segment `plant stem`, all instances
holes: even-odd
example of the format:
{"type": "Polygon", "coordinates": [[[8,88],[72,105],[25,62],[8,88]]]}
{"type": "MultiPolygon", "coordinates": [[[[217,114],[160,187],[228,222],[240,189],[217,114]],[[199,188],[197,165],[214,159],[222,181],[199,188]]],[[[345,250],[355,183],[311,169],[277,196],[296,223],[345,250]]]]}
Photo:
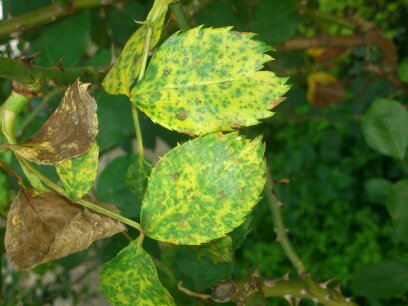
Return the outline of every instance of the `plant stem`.
{"type": "Polygon", "coordinates": [[[0,57],[0,77],[5,78],[23,83],[31,84],[40,81],[47,84],[47,81],[51,80],[61,85],[68,85],[74,82],[76,78],[80,77],[86,80],[97,80],[98,76],[104,72],[104,68],[89,67],[67,68],[62,71],[62,70],[56,67],[42,67],[25,63],[23,61],[0,57]]]}
{"type": "Polygon", "coordinates": [[[64,4],[61,1],[28,13],[0,22],[0,40],[4,40],[13,34],[26,31],[55,21],[87,9],[91,9],[114,4],[120,2],[124,2],[124,0],[71,0],[64,4]]]}
{"type": "Polygon", "coordinates": [[[276,197],[274,193],[273,187],[273,183],[271,177],[269,168],[267,168],[266,173],[266,189],[265,193],[272,215],[273,222],[275,227],[275,231],[277,236],[277,240],[281,245],[286,255],[296,270],[299,275],[305,273],[306,271],[303,263],[294,250],[288,237],[284,226],[280,208],[280,203],[276,197]]]}
{"type": "Polygon", "coordinates": [[[2,131],[7,140],[11,144],[15,144],[16,140],[14,134],[14,129],[15,121],[18,115],[22,110],[26,106],[30,100],[29,98],[13,91],[9,97],[0,108],[1,119],[2,131]]]}
{"type": "MultiPolygon", "coordinates": [[[[143,169],[144,150],[143,141],[140,124],[138,112],[137,108],[133,102],[132,105],[132,115],[134,123],[136,136],[138,145],[138,153],[141,158],[139,159],[140,161],[139,166],[143,169]]],[[[145,41],[142,57],[141,65],[138,77],[138,83],[143,77],[146,69],[151,40],[153,32],[153,27],[149,26],[145,41]]]]}
{"type": "MultiPolygon", "coordinates": [[[[140,224],[127,218],[122,216],[91,202],[82,199],[76,201],[72,200],[71,201],[96,212],[109,217],[113,219],[117,220],[134,228],[142,232],[142,228],[140,224]]],[[[65,197],[69,199],[69,198],[64,189],[55,183],[39,171],[28,162],[23,159],[21,161],[24,165],[30,172],[34,174],[45,184],[58,193],[65,197]]]]}
{"type": "Polygon", "coordinates": [[[181,4],[180,1],[177,1],[177,2],[173,4],[170,6],[172,11],[176,17],[177,23],[179,24],[180,28],[182,31],[186,31],[190,29],[190,26],[188,21],[187,20],[185,13],[181,4]]]}

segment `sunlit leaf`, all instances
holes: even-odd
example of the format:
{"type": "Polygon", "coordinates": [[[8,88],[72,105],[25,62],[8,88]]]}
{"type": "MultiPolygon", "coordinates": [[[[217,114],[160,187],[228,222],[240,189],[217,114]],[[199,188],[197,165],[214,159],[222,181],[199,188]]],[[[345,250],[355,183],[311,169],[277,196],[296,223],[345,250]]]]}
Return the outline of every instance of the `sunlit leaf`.
{"type": "Polygon", "coordinates": [[[230,263],[233,259],[232,240],[230,236],[226,236],[221,238],[220,238],[205,244],[198,246],[191,246],[190,249],[192,253],[199,257],[206,257],[210,259],[214,264],[223,263],[230,263]]]}
{"type": "Polygon", "coordinates": [[[77,79],[67,90],[59,106],[37,133],[20,144],[14,145],[4,145],[23,157],[33,162],[40,164],[57,164],[65,160],[77,157],[88,152],[97,135],[98,129],[98,123],[96,113],[96,101],[87,93],[87,88],[90,84],[81,84],[77,79]]]}
{"type": "Polygon", "coordinates": [[[39,264],[54,260],[85,249],[96,240],[109,237],[119,232],[126,230],[125,226],[120,222],[93,212],[74,203],[52,192],[42,193],[23,187],[12,204],[8,216],[5,243],[6,250],[14,264],[20,269],[27,270],[39,264]]]}
{"type": "Polygon", "coordinates": [[[67,160],[57,165],[56,168],[58,175],[63,183],[69,197],[75,200],[79,199],[86,195],[92,187],[97,175],[98,165],[99,149],[97,144],[95,141],[92,145],[90,150],[85,154],[76,158],[67,160]]]}
{"type": "Polygon", "coordinates": [[[186,32],[174,34],[161,45],[152,58],[144,77],[134,88],[131,93],[131,100],[155,122],[167,128],[188,134],[201,135],[216,131],[230,131],[236,128],[258,124],[259,120],[273,115],[269,110],[282,101],[282,96],[290,88],[285,83],[287,79],[277,77],[274,73],[267,71],[258,71],[272,58],[264,53],[272,49],[261,42],[251,39],[255,34],[234,32],[231,28],[203,29],[199,27],[186,32]]]}
{"type": "Polygon", "coordinates": [[[405,155],[408,144],[408,112],[401,104],[395,101],[380,98],[376,100],[367,111],[362,120],[362,127],[366,141],[371,148],[381,153],[401,160],[405,155]]]}
{"type": "Polygon", "coordinates": [[[167,6],[165,10],[156,21],[150,24],[145,24],[139,27],[133,35],[131,36],[114,65],[105,77],[102,83],[102,85],[107,92],[111,94],[122,94],[129,95],[130,87],[139,74],[141,62],[141,58],[149,28],[149,26],[153,26],[153,32],[150,45],[150,49],[156,45],[160,38],[161,33],[167,10],[167,6]]]}
{"type": "Polygon", "coordinates": [[[235,133],[225,134],[212,134],[189,141],[171,150],[163,157],[152,171],[143,203],[141,217],[141,222],[148,236],[157,240],[165,241],[177,244],[198,245],[224,236],[244,222],[245,218],[259,200],[265,181],[264,177],[265,163],[263,159],[264,147],[259,138],[251,141],[247,140],[235,133]]]}
{"type": "Polygon", "coordinates": [[[100,277],[100,286],[108,301],[115,306],[155,306],[159,305],[164,306],[175,305],[172,297],[159,281],[156,269],[150,256],[138,245],[138,240],[132,242],[125,248],[112,260],[104,265],[100,277]]]}

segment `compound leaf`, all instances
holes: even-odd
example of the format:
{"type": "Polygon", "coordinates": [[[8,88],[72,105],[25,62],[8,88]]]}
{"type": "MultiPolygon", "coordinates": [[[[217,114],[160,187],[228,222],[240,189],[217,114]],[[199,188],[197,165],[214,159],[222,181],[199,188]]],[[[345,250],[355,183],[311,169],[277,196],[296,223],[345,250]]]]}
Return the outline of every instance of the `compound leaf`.
{"type": "Polygon", "coordinates": [[[102,269],[100,280],[100,286],[107,299],[112,305],[119,306],[153,306],[160,305],[164,306],[175,305],[172,297],[159,281],[156,269],[150,256],[138,245],[138,240],[133,241],[125,248],[112,260],[105,264],[102,269]]]}
{"type": "Polygon", "coordinates": [[[189,141],[169,151],[159,162],[153,170],[149,179],[141,214],[141,223],[149,237],[159,240],[177,244],[198,245],[224,236],[242,223],[252,208],[259,200],[265,181],[264,177],[265,163],[263,159],[264,147],[260,138],[251,141],[247,140],[235,133],[225,134],[212,134],[189,141]]]}
{"type": "Polygon", "coordinates": [[[408,145],[408,112],[401,104],[395,101],[380,98],[373,103],[364,116],[362,122],[362,127],[366,141],[370,147],[379,152],[397,159],[403,159],[408,145]]]}
{"type": "Polygon", "coordinates": [[[151,171],[152,167],[151,163],[142,158],[137,154],[133,159],[131,164],[127,170],[126,175],[126,180],[127,184],[135,197],[137,202],[141,203],[146,190],[148,177],[151,171]]]}
{"type": "Polygon", "coordinates": [[[156,45],[160,38],[161,33],[167,10],[167,5],[166,8],[159,18],[153,22],[144,24],[138,28],[134,34],[130,38],[113,66],[103,80],[102,85],[107,92],[115,95],[122,94],[129,95],[130,88],[133,82],[137,77],[140,70],[141,60],[146,39],[150,26],[153,27],[153,31],[150,45],[150,49],[156,45]]]}
{"type": "Polygon", "coordinates": [[[201,135],[216,131],[230,131],[235,128],[258,124],[259,120],[273,115],[269,110],[282,101],[282,96],[290,88],[285,83],[287,79],[277,77],[274,73],[267,71],[258,71],[272,58],[264,53],[271,49],[263,43],[251,39],[255,34],[234,32],[231,28],[203,29],[199,27],[186,32],[174,34],[161,45],[152,58],[143,79],[134,87],[131,93],[131,100],[155,122],[167,128],[188,134],[201,135]]]}
{"type": "Polygon", "coordinates": [[[23,187],[12,204],[8,215],[5,239],[5,246],[7,252],[16,266],[23,270],[30,269],[36,265],[54,260],[85,249],[93,242],[99,239],[105,238],[126,230],[125,226],[120,222],[93,212],[70,201],[53,192],[39,193],[34,190],[23,187]]]}
{"type": "Polygon", "coordinates": [[[79,199],[86,195],[92,187],[97,175],[98,166],[99,148],[95,141],[92,145],[90,150],[84,155],[64,161],[56,166],[56,170],[60,178],[63,183],[69,197],[75,200],[79,199]]]}
{"type": "Polygon", "coordinates": [[[64,96],[59,106],[37,133],[20,144],[10,144],[4,145],[26,159],[39,164],[50,164],[55,165],[65,160],[74,158],[88,152],[98,133],[98,123],[96,113],[96,101],[87,93],[87,88],[90,84],[81,84],[77,79],[66,91],[64,96]]]}

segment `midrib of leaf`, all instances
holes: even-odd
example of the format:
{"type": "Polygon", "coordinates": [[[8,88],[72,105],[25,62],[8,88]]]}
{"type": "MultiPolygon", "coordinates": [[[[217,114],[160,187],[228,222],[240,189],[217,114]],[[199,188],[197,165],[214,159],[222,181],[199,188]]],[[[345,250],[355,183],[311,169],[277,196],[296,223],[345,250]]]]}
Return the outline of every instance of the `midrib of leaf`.
{"type": "MultiPolygon", "coordinates": [[[[150,228],[151,227],[155,227],[163,221],[163,219],[167,218],[167,216],[172,214],[176,211],[179,210],[180,206],[190,204],[192,196],[197,195],[197,188],[195,188],[194,192],[191,192],[187,199],[179,204],[175,205],[171,208],[169,208],[166,214],[159,217],[159,218],[154,219],[157,220],[154,224],[153,226],[151,222],[150,228]]],[[[245,146],[245,150],[240,150],[240,152],[236,158],[232,160],[228,163],[221,169],[219,169],[219,172],[222,173],[226,172],[228,169],[232,167],[236,160],[238,160],[245,156],[249,150],[254,148],[253,147],[249,141],[245,146]]],[[[218,175],[213,179],[215,180],[209,180],[211,179],[205,180],[206,184],[204,184],[203,189],[207,189],[212,186],[216,185],[218,185],[213,183],[218,181],[220,179],[220,175],[218,175]]]]}
{"type": "MultiPolygon", "coordinates": [[[[379,123],[380,126],[381,124],[381,130],[380,128],[379,132],[384,138],[389,140],[391,144],[396,150],[398,154],[400,153],[400,149],[402,149],[399,145],[397,141],[392,137],[394,135],[389,131],[393,129],[391,127],[387,125],[387,123],[382,120],[380,120],[379,123]]],[[[399,157],[402,159],[404,155],[404,153],[403,152],[401,157],[401,154],[399,157]]]]}
{"type": "Polygon", "coordinates": [[[178,86],[172,86],[162,87],[154,89],[142,91],[139,91],[135,88],[136,93],[132,96],[136,96],[144,94],[153,92],[170,90],[179,89],[183,89],[195,87],[201,87],[225,83],[237,81],[243,78],[250,77],[254,76],[257,72],[262,72],[260,71],[256,71],[251,73],[245,74],[241,74],[239,78],[221,79],[215,81],[211,81],[196,83],[192,83],[182,84],[178,86]]]}

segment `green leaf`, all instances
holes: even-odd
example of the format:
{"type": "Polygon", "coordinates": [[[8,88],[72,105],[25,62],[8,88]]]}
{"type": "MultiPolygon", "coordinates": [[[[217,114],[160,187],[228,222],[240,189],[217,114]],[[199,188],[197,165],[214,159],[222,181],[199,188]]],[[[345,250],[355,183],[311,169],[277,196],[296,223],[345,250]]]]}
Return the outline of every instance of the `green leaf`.
{"type": "Polygon", "coordinates": [[[405,58],[398,66],[397,71],[399,79],[403,82],[408,83],[408,58],[405,58]]]}
{"type": "Polygon", "coordinates": [[[232,246],[233,250],[235,250],[239,248],[246,239],[249,233],[251,232],[252,228],[252,222],[253,216],[248,216],[250,217],[247,217],[244,223],[238,227],[233,231],[232,231],[230,235],[232,239],[232,246]]]}
{"type": "Polygon", "coordinates": [[[176,263],[177,271],[180,275],[186,287],[199,292],[203,292],[211,287],[218,282],[224,279],[230,279],[232,276],[232,267],[231,263],[226,263],[214,264],[209,258],[201,257],[203,258],[198,258],[192,254],[188,248],[182,247],[178,247],[176,255],[176,263]]]}
{"type": "Polygon", "coordinates": [[[382,261],[382,262],[368,266],[357,272],[352,281],[352,286],[353,290],[356,294],[372,298],[390,298],[396,295],[402,294],[408,291],[408,265],[397,261],[387,260],[382,261]]]}
{"type": "Polygon", "coordinates": [[[131,36],[114,65],[105,77],[102,83],[102,85],[107,92],[115,95],[122,94],[129,95],[131,85],[138,75],[140,70],[141,60],[146,39],[149,31],[149,27],[153,27],[153,32],[150,45],[151,50],[157,43],[159,41],[167,10],[167,5],[166,8],[159,18],[153,22],[144,24],[137,29],[135,33],[131,36]]]}
{"type": "Polygon", "coordinates": [[[364,188],[367,195],[370,201],[376,203],[384,204],[386,201],[392,185],[392,182],[383,178],[374,178],[367,180],[364,184],[364,188]]]}
{"type": "Polygon", "coordinates": [[[136,155],[128,169],[126,173],[126,181],[130,189],[136,198],[137,202],[141,203],[143,199],[146,190],[148,177],[152,169],[151,163],[143,159],[138,155],[136,155]]]}
{"type": "Polygon", "coordinates": [[[170,242],[176,244],[198,245],[224,236],[244,222],[245,218],[259,200],[265,181],[264,177],[265,163],[263,159],[264,147],[260,138],[250,141],[235,133],[225,134],[212,134],[189,141],[171,150],[163,157],[152,171],[143,203],[141,217],[141,223],[149,237],[158,240],[170,242]]]}
{"type": "Polygon", "coordinates": [[[198,246],[190,246],[190,250],[198,257],[206,257],[210,259],[214,264],[225,263],[230,263],[233,259],[232,240],[230,236],[226,236],[221,238],[220,238],[205,244],[198,246]]]}
{"type": "Polygon", "coordinates": [[[96,188],[96,192],[98,199],[104,202],[108,202],[115,203],[119,208],[121,212],[125,217],[130,218],[138,217],[140,212],[140,203],[138,203],[129,188],[126,182],[126,172],[132,162],[132,158],[129,154],[125,156],[121,156],[111,161],[108,165],[102,172],[98,178],[96,188]]]}
{"type": "Polygon", "coordinates": [[[134,88],[131,93],[131,100],[154,121],[167,128],[188,134],[201,135],[216,131],[230,131],[236,128],[258,124],[259,120],[273,115],[269,110],[278,104],[289,88],[285,78],[278,78],[274,73],[267,71],[257,71],[273,58],[263,53],[271,49],[263,43],[251,39],[255,34],[234,32],[230,28],[204,29],[198,27],[189,31],[181,33],[175,33],[161,45],[152,58],[144,77],[134,88]]]}
{"type": "Polygon", "coordinates": [[[397,159],[403,159],[405,154],[408,143],[408,112],[401,104],[395,101],[380,98],[373,103],[364,116],[362,122],[362,127],[365,138],[370,147],[385,155],[387,155],[397,159]]]}
{"type": "Polygon", "coordinates": [[[131,106],[127,97],[125,96],[112,96],[102,90],[97,92],[95,98],[98,102],[98,107],[97,111],[100,130],[97,137],[97,141],[100,147],[101,152],[105,151],[124,142],[130,136],[134,133],[134,127],[131,112],[131,106]]]}
{"type": "Polygon", "coordinates": [[[408,218],[401,218],[394,220],[393,225],[396,236],[398,240],[404,243],[408,244],[408,218]]]}
{"type": "Polygon", "coordinates": [[[57,165],[56,170],[60,178],[63,183],[68,195],[71,199],[78,200],[87,194],[92,187],[96,177],[98,168],[99,148],[96,142],[94,142],[91,147],[89,152],[76,158],[67,160],[57,165]]]}
{"type": "Polygon", "coordinates": [[[83,12],[67,18],[49,26],[44,29],[39,37],[33,44],[32,48],[30,49],[32,53],[39,53],[35,58],[36,64],[44,66],[54,66],[61,60],[63,67],[71,67],[76,65],[82,56],[86,53],[90,39],[90,33],[91,21],[89,12],[83,12]]]}
{"type": "Polygon", "coordinates": [[[112,260],[103,266],[100,279],[100,286],[108,301],[114,306],[140,306],[175,305],[172,297],[159,281],[156,269],[151,258],[138,244],[138,240],[133,241],[125,248],[112,260]]]}
{"type": "Polygon", "coordinates": [[[400,181],[393,185],[391,189],[386,203],[388,211],[392,218],[395,219],[408,218],[408,179],[400,181]]]}
{"type": "Polygon", "coordinates": [[[254,9],[252,20],[252,30],[258,33],[260,39],[272,45],[277,45],[284,42],[293,36],[302,19],[298,12],[297,4],[295,0],[287,0],[283,1],[277,0],[262,0],[254,9]]]}

